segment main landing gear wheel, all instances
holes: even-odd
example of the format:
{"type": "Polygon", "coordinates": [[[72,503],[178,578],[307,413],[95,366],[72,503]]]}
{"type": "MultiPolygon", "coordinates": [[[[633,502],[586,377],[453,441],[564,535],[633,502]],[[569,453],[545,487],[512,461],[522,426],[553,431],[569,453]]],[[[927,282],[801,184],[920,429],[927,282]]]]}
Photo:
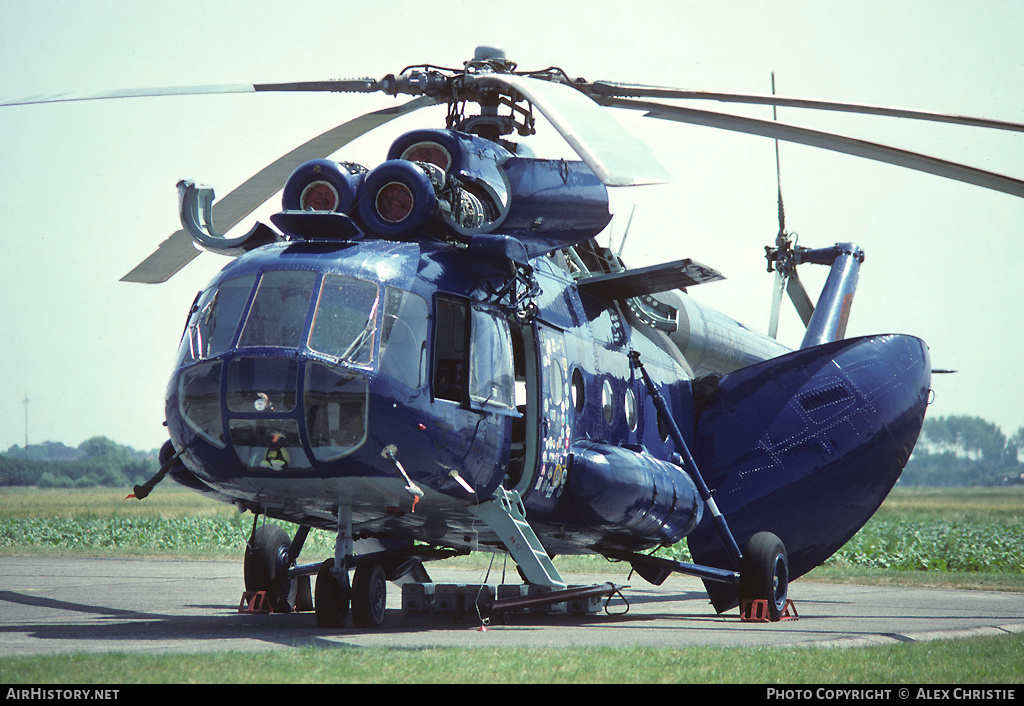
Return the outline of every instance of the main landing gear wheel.
{"type": "Polygon", "coordinates": [[[246,547],[244,558],[244,583],[247,592],[265,591],[275,612],[291,612],[296,582],[287,579],[287,571],[290,563],[288,552],[291,542],[286,531],[276,524],[265,524],[256,528],[250,541],[246,547]]]}
{"type": "Polygon", "coordinates": [[[768,604],[768,616],[771,621],[778,621],[785,610],[788,593],[788,557],[782,541],[771,532],[761,532],[754,535],[747,544],[741,564],[740,575],[739,595],[741,602],[747,600],[766,599],[768,604]]]}
{"type": "Polygon", "coordinates": [[[333,575],[334,558],[323,561],[318,571],[315,585],[314,608],[318,626],[325,628],[343,628],[349,614],[350,598],[350,590],[347,572],[342,572],[342,578],[341,582],[333,575]]]}
{"type": "Polygon", "coordinates": [[[384,621],[387,590],[387,583],[384,569],[378,562],[359,565],[355,571],[352,588],[352,602],[351,606],[353,622],[356,627],[367,628],[380,628],[384,621]]]}

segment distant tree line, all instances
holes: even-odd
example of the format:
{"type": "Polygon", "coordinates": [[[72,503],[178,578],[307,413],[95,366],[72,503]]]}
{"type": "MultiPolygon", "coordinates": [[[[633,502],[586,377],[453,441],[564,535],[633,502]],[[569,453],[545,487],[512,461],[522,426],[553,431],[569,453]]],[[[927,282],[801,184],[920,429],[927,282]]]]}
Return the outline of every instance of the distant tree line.
{"type": "Polygon", "coordinates": [[[900,484],[930,486],[984,486],[1024,484],[1024,425],[1008,438],[995,424],[978,417],[954,416],[926,418],[917,445],[900,479],[900,484]]]}
{"type": "Polygon", "coordinates": [[[13,446],[0,455],[0,486],[35,486],[49,488],[67,488],[101,486],[116,487],[128,487],[145,482],[159,469],[158,451],[138,451],[130,447],[120,445],[106,437],[98,436],[87,440],[77,447],[70,447],[58,442],[46,442],[25,447],[13,446]]]}
{"type": "MultiPolygon", "coordinates": [[[[964,416],[926,418],[916,447],[900,479],[902,485],[941,486],[988,486],[1024,483],[1024,425],[1009,438],[994,424],[978,417],[964,416]]],[[[145,482],[159,469],[158,451],[140,451],[120,445],[105,437],[93,437],[77,447],[70,447],[58,442],[46,442],[25,448],[13,446],[0,456],[0,485],[63,488],[98,486],[128,487],[145,482]]]]}

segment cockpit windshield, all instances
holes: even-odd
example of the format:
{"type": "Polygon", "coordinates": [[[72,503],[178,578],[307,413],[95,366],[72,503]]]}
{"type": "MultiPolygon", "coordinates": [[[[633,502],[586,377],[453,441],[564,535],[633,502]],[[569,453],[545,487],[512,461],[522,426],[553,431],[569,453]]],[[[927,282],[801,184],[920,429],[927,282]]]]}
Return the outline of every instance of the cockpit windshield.
{"type": "Polygon", "coordinates": [[[309,349],[336,359],[350,362],[359,365],[369,365],[372,359],[378,309],[378,289],[376,284],[344,275],[328,274],[323,277],[308,342],[309,349]]]}
{"type": "Polygon", "coordinates": [[[244,467],[251,471],[306,471],[317,461],[335,461],[357,450],[367,439],[371,371],[376,369],[392,381],[417,389],[426,384],[428,307],[426,300],[414,293],[348,275],[300,270],[273,270],[226,280],[199,295],[193,307],[179,353],[178,402],[181,419],[208,442],[221,449],[231,445],[244,467]]]}
{"type": "Polygon", "coordinates": [[[217,356],[231,348],[240,323],[242,327],[237,341],[237,348],[307,348],[333,362],[345,362],[368,368],[373,362],[379,314],[379,290],[376,283],[341,274],[326,274],[320,279],[316,272],[299,270],[280,270],[228,280],[201,294],[193,308],[179,354],[181,363],[189,363],[217,356]],[[245,308],[254,284],[257,288],[247,312],[245,308]]]}
{"type": "Polygon", "coordinates": [[[316,273],[307,271],[269,271],[261,276],[257,291],[249,312],[238,344],[238,348],[259,347],[276,347],[299,348],[310,300],[316,281],[316,273]]]}

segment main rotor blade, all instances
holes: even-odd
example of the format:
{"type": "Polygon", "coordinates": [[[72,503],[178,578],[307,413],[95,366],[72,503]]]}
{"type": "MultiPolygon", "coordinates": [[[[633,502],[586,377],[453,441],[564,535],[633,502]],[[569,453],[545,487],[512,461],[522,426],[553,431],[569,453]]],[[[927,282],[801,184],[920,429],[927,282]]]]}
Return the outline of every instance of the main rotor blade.
{"type": "Polygon", "coordinates": [[[267,84],[235,84],[182,86],[122,89],[91,93],[65,93],[33,96],[9,99],[0,99],[0,107],[52,103],[127,98],[170,96],[179,96],[289,91],[316,92],[376,92],[382,87],[374,78],[357,79],[267,84]]]}
{"type": "Polygon", "coordinates": [[[589,94],[605,97],[638,97],[695,100],[709,100],[732,103],[764,105],[856,113],[922,120],[1012,131],[1024,132],[1024,124],[978,117],[947,114],[901,108],[785,97],[773,95],[741,94],[689,90],[598,81],[593,83],[579,85],[579,89],[589,94]]]}
{"type": "Polygon", "coordinates": [[[607,186],[628,186],[669,182],[671,177],[657,161],[648,146],[632,135],[589,97],[567,85],[521,75],[491,73],[465,76],[467,83],[483,88],[513,89],[537,108],[600,179],[607,186]]]}
{"type": "MultiPolygon", "coordinates": [[[[217,232],[225,233],[283,188],[286,180],[299,165],[311,159],[329,156],[354,140],[396,118],[437,102],[434,98],[420,97],[396,107],[390,107],[362,115],[330,130],[296,148],[263,169],[213,205],[213,227],[217,232]]],[[[199,254],[191,242],[191,237],[183,230],[178,230],[162,243],[156,251],[120,280],[147,283],[163,283],[199,254]]]]}
{"type": "Polygon", "coordinates": [[[782,123],[657,103],[620,98],[601,98],[600,103],[605,106],[647,111],[647,117],[701,125],[773,138],[844,153],[932,174],[1024,198],[1024,181],[1015,178],[880,144],[782,123]]]}

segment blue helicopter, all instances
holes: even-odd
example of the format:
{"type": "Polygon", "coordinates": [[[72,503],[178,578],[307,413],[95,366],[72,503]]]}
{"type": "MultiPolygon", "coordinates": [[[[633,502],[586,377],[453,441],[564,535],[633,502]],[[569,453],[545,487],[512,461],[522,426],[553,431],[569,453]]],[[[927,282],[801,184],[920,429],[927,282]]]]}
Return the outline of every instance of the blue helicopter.
{"type": "Polygon", "coordinates": [[[785,229],[781,199],[778,237],[766,250],[767,268],[777,278],[769,335],[762,335],[694,301],[686,290],[722,278],[714,269],[688,259],[632,270],[594,239],[610,222],[608,188],[658,183],[669,178],[645,145],[623,130],[601,106],[645,111],[649,117],[742,131],[837,150],[1024,196],[1019,180],[888,147],[800,128],[645,100],[702,99],[860,112],[1017,130],[1022,125],[912,111],[764,96],[706,93],[569,78],[560,68],[523,73],[499,50],[482,46],[461,69],[417,65],[381,79],[149,90],[51,100],[193,92],[338,91],[413,96],[408,102],[353,119],[295,149],[216,203],[213,189],[186,180],[178,184],[182,227],[124,280],[163,282],[204,249],[234,258],[191,304],[166,397],[167,441],[159,474],[134,491],[142,499],[163,476],[255,515],[244,561],[246,591],[264,593],[277,612],[313,608],[319,626],[381,626],[388,584],[430,584],[425,563],[473,551],[507,552],[530,591],[486,606],[493,613],[585,595],[610,595],[618,586],[570,587],[551,560],[558,555],[593,554],[624,562],[653,585],[675,572],[701,577],[716,612],[760,600],[772,622],[786,616],[790,582],[824,562],[865,524],[895,484],[916,443],[928,403],[932,370],[926,343],[907,335],[844,336],[864,252],[851,242],[815,250],[799,246],[785,229]],[[449,106],[445,128],[414,130],[394,139],[383,162],[372,168],[327,158],[355,139],[403,114],[440,103],[449,106]],[[508,137],[534,134],[536,110],[561,134],[580,160],[541,159],[508,137]],[[807,327],[801,346],[793,351],[774,339],[783,292],[788,292],[807,327]],[[238,238],[224,235],[283,185],[283,209],[238,238]],[[312,528],[337,533],[333,557],[299,561],[312,528]],[[804,262],[831,268],[817,303],[812,303],[795,271],[804,262]],[[659,557],[651,551],[686,539],[693,564],[659,557]],[[260,516],[297,524],[293,537],[278,524],[257,522],[260,516]]]}

